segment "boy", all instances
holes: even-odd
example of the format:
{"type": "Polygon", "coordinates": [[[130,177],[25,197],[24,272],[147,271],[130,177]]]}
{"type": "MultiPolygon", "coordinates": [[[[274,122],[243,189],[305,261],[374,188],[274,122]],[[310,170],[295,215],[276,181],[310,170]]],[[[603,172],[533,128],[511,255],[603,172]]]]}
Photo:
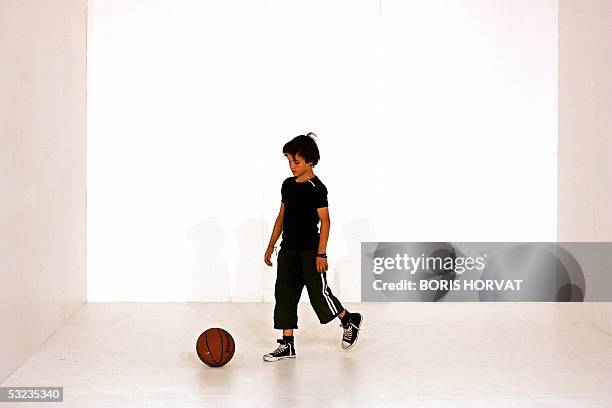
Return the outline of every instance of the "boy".
{"type": "Polygon", "coordinates": [[[263,356],[264,361],[275,361],[296,357],[294,344],[293,329],[297,329],[297,307],[304,285],[306,286],[311,304],[321,324],[325,324],[338,317],[343,328],[342,349],[350,349],[356,342],[362,321],[362,314],[348,312],[327,286],[326,273],[328,268],[326,250],[330,224],[327,197],[327,189],[313,172],[313,168],[320,159],[318,148],[313,138],[314,132],[296,137],[284,145],[283,154],[288,158],[290,168],[294,176],[284,180],[281,190],[281,208],[276,220],[270,241],[264,256],[264,261],[268,266],[272,266],[270,259],[277,240],[282,233],[283,237],[278,254],[277,276],[275,286],[274,329],[283,329],[283,338],[276,341],[280,344],[277,349],[263,356]],[[320,234],[317,228],[319,221],[321,222],[320,234]]]}

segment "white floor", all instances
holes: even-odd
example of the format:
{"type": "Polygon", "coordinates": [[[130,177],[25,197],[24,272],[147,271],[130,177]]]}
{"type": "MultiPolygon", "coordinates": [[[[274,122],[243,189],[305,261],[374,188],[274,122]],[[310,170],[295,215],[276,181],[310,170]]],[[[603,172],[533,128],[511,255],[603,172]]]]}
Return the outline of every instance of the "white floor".
{"type": "Polygon", "coordinates": [[[342,331],[337,320],[321,326],[308,303],[299,303],[299,330],[295,331],[297,359],[271,363],[262,361],[262,355],[276,348],[280,332],[272,328],[272,303],[87,303],[66,323],[2,385],[7,386],[64,386],[64,403],[28,403],[11,404],[20,407],[123,407],[332,406],[506,407],[612,407],[612,336],[579,318],[572,304],[538,303],[381,303],[346,304],[347,309],[363,312],[364,324],[358,343],[348,352],[340,349],[342,331]],[[210,327],[223,327],[235,337],[236,350],[233,360],[222,368],[210,368],[201,363],[195,352],[195,342],[200,333],[210,327]]]}

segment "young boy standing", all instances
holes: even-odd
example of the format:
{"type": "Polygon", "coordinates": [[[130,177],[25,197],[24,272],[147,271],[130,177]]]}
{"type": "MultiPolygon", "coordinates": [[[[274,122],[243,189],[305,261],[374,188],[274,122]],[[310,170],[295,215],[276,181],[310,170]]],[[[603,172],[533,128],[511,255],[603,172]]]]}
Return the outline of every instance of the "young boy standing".
{"type": "Polygon", "coordinates": [[[283,238],[278,253],[277,276],[275,286],[274,328],[283,330],[283,338],[276,341],[280,344],[277,349],[263,356],[265,362],[297,357],[294,345],[293,330],[298,328],[297,321],[297,306],[304,286],[306,286],[311,304],[321,324],[325,324],[338,317],[343,328],[342,349],[350,349],[357,340],[363,318],[361,314],[348,312],[333,294],[327,284],[326,273],[328,268],[326,250],[330,226],[326,187],[312,171],[320,158],[319,151],[312,133],[296,137],[284,145],[283,153],[288,159],[293,176],[284,180],[281,189],[281,205],[264,258],[266,265],[272,266],[270,259],[277,240],[282,233],[283,238]],[[320,233],[317,228],[320,220],[320,233]]]}

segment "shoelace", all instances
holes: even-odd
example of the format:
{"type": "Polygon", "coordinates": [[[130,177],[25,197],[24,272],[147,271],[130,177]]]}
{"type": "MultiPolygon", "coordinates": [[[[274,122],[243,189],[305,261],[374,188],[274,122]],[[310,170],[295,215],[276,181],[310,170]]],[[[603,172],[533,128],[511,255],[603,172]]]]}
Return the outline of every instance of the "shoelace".
{"type": "Polygon", "coordinates": [[[349,323],[348,327],[346,327],[342,324],[338,325],[344,329],[344,334],[343,339],[347,341],[349,341],[352,339],[352,335],[353,327],[358,330],[362,330],[362,329],[357,327],[357,326],[352,323],[349,323]]]}
{"type": "Polygon", "coordinates": [[[349,323],[349,327],[344,330],[344,334],[343,339],[346,341],[350,341],[352,338],[352,333],[353,325],[349,323]]]}
{"type": "MultiPolygon", "coordinates": [[[[289,345],[285,344],[281,343],[276,350],[271,353],[275,356],[276,356],[284,352],[288,346],[289,345]]],[[[278,340],[276,341],[280,343],[280,341],[278,340]]]]}

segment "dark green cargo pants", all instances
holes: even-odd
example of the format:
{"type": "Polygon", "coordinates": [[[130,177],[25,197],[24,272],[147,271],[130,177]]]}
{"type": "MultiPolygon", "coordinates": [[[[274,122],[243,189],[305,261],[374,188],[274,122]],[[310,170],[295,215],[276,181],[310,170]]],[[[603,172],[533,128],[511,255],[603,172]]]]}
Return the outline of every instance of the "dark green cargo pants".
{"type": "Polygon", "coordinates": [[[332,294],[331,290],[327,285],[326,272],[320,273],[316,270],[316,249],[289,249],[281,247],[277,260],[277,275],[275,289],[274,329],[297,329],[297,307],[304,286],[306,286],[311,304],[321,324],[325,324],[333,320],[344,308],[338,299],[332,294]]]}

